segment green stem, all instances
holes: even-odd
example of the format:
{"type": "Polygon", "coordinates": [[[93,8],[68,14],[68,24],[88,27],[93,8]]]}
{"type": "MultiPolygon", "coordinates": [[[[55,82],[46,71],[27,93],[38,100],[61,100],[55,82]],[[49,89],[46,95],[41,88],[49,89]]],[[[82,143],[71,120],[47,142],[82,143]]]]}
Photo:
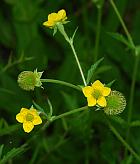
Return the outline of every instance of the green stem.
{"type": "Polygon", "coordinates": [[[50,79],[41,79],[40,78],[41,82],[53,83],[63,85],[70,87],[79,91],[82,91],[81,88],[77,86],[70,83],[58,80],[50,79]]]}
{"type": "Polygon", "coordinates": [[[98,52],[99,48],[100,36],[101,30],[101,26],[102,12],[102,7],[97,8],[98,10],[97,21],[96,34],[95,47],[95,52],[94,61],[96,62],[98,58],[98,52]]]}
{"type": "Polygon", "coordinates": [[[87,85],[86,82],[83,71],[81,66],[76,52],[74,47],[73,42],[74,37],[76,30],[74,33],[72,38],[69,38],[66,32],[65,31],[64,26],[63,25],[59,23],[57,26],[60,32],[64,37],[67,42],[69,43],[75,58],[77,64],[82,78],[83,82],[85,86],[87,85]]]}
{"type": "Polygon", "coordinates": [[[133,104],[134,98],[134,94],[136,79],[136,77],[138,69],[139,60],[139,56],[135,56],[135,60],[133,74],[131,86],[130,95],[129,103],[128,118],[128,123],[129,125],[131,121],[132,111],[133,104]]]}
{"type": "Polygon", "coordinates": [[[110,0],[110,2],[119,20],[126,34],[128,39],[132,46],[133,47],[135,47],[133,40],[124,22],[115,4],[113,0],[110,0]]]}
{"type": "Polygon", "coordinates": [[[79,69],[83,82],[85,86],[87,85],[86,82],[82,69],[78,58],[73,44],[74,43],[70,42],[69,43],[73,52],[75,58],[78,66],[79,68],[79,69]]]}
{"type": "Polygon", "coordinates": [[[52,120],[53,121],[64,117],[78,112],[88,109],[88,106],[86,106],[84,107],[79,108],[69,111],[70,112],[66,112],[57,116],[54,116],[52,120]]]}
{"type": "MultiPolygon", "coordinates": [[[[135,89],[136,77],[138,69],[139,60],[139,56],[135,56],[135,61],[134,65],[133,74],[131,86],[130,93],[129,101],[128,116],[128,121],[127,119],[128,123],[128,126],[126,134],[126,141],[129,142],[130,130],[130,125],[132,117],[132,113],[134,98],[134,93],[135,89]]],[[[125,150],[125,157],[127,154],[127,150],[125,150]]]]}
{"type": "MultiPolygon", "coordinates": [[[[110,0],[110,2],[115,12],[118,17],[119,21],[120,21],[125,32],[130,43],[135,50],[135,61],[134,65],[133,74],[131,86],[130,93],[129,101],[128,116],[128,125],[129,125],[127,129],[126,136],[126,141],[129,142],[130,128],[130,124],[132,117],[132,111],[134,99],[134,93],[135,89],[136,77],[138,69],[139,58],[137,54],[136,53],[136,49],[132,38],[122,18],[113,0],[110,0]]],[[[127,155],[127,150],[129,149],[125,149],[125,158],[127,155]]]]}
{"type": "Polygon", "coordinates": [[[108,120],[107,123],[108,121],[108,125],[111,130],[121,143],[125,146],[127,150],[129,150],[138,161],[140,161],[140,157],[132,148],[122,137],[118,132],[111,124],[108,120]]]}

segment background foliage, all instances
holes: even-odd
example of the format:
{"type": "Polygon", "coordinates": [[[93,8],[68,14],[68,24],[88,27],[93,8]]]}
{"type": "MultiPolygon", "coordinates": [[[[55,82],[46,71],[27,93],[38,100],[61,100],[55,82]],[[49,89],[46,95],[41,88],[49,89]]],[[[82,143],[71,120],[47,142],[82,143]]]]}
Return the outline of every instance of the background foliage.
{"type": "MultiPolygon", "coordinates": [[[[0,155],[1,163],[24,163],[35,164],[51,163],[49,164],[62,163],[86,163],[84,164],[93,163],[109,164],[122,163],[139,163],[130,155],[124,162],[123,157],[124,147],[112,133],[106,124],[102,116],[102,112],[95,112],[94,110],[82,112],[57,121],[53,123],[43,131],[36,133],[40,127],[36,127],[32,133],[28,134],[24,133],[22,127],[15,121],[15,116],[19,111],[21,107],[25,107],[29,108],[32,104],[32,99],[47,110],[50,110],[47,101],[48,96],[53,106],[54,114],[57,115],[75,108],[82,106],[86,104],[86,100],[82,95],[71,89],[53,84],[44,84],[44,90],[38,88],[33,92],[26,92],[19,88],[17,82],[17,76],[21,71],[28,70],[33,71],[36,67],[40,71],[44,70],[43,77],[52,78],[74,83],[78,85],[82,84],[78,69],[71,51],[67,43],[65,43],[64,39],[58,32],[53,38],[52,31],[43,27],[42,23],[46,20],[49,13],[57,11],[63,8],[67,11],[68,18],[71,22],[65,25],[66,31],[71,36],[77,26],[79,27],[75,39],[75,44],[76,50],[85,73],[94,62],[96,29],[97,23],[97,9],[95,4],[90,0],[77,0],[67,1],[61,0],[57,1],[53,0],[49,1],[43,0],[1,0],[0,11],[0,117],[0,155]]],[[[115,79],[116,81],[113,86],[113,89],[121,91],[125,96],[129,104],[130,88],[132,77],[134,57],[127,47],[109,35],[108,32],[117,32],[124,34],[122,27],[109,2],[105,1],[103,8],[101,34],[99,49],[99,58],[104,57],[101,67],[97,70],[93,80],[98,79],[105,83],[107,83],[115,79]]],[[[115,2],[137,46],[140,42],[140,33],[139,35],[140,23],[139,19],[140,15],[140,0],[123,0],[115,2]]],[[[131,130],[129,143],[140,155],[140,142],[139,138],[140,134],[139,128],[140,122],[136,121],[131,130]]],[[[140,92],[140,74],[138,73],[136,79],[136,87],[134,99],[132,120],[140,120],[139,102],[140,92]]],[[[126,134],[126,128],[118,118],[116,122],[112,120],[112,124],[117,128],[121,135],[125,138],[126,134]]],[[[128,106],[120,116],[127,121],[127,116],[128,106]]]]}

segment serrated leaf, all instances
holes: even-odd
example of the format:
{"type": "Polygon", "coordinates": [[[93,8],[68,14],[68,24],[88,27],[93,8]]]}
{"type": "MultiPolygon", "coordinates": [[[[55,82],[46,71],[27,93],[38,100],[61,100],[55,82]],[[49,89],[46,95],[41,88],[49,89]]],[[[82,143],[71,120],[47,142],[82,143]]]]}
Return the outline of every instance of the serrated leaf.
{"type": "Polygon", "coordinates": [[[135,49],[134,48],[125,37],[121,34],[117,33],[107,32],[111,37],[123,43],[131,49],[135,49]]]}
{"type": "Polygon", "coordinates": [[[88,85],[92,77],[100,63],[105,59],[103,58],[102,58],[100,59],[92,65],[90,69],[88,70],[87,79],[86,81],[88,85]]]}

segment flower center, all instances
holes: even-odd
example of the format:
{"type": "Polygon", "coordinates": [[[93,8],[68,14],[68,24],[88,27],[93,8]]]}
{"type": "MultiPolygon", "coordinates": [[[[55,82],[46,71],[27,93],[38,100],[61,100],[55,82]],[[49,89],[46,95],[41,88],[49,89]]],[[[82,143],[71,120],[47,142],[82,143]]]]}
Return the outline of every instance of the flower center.
{"type": "Polygon", "coordinates": [[[96,99],[97,99],[102,96],[101,91],[99,90],[94,90],[92,94],[92,96],[96,99]]]}
{"type": "Polygon", "coordinates": [[[29,112],[26,116],[26,121],[32,121],[34,118],[35,117],[31,114],[29,112]]]}

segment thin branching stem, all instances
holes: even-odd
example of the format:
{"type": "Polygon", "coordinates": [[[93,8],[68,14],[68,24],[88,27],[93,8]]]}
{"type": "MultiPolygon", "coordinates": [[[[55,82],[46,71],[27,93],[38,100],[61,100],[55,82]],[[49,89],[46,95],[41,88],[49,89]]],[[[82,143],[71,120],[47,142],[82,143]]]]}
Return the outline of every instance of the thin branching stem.
{"type": "Polygon", "coordinates": [[[52,79],[41,79],[41,82],[45,83],[43,82],[49,83],[53,83],[66,86],[77,90],[80,91],[82,91],[81,88],[73,84],[66,82],[58,80],[52,79]]]}
{"type": "Polygon", "coordinates": [[[69,44],[71,48],[76,61],[78,67],[80,72],[80,74],[82,78],[83,82],[85,86],[87,85],[84,75],[81,65],[76,52],[75,49],[73,42],[75,34],[77,30],[77,28],[75,31],[72,37],[70,39],[68,36],[65,30],[63,25],[62,24],[58,24],[58,29],[62,35],[63,35],[65,39],[69,44]]]}
{"type": "Polygon", "coordinates": [[[113,0],[110,0],[110,2],[119,20],[124,30],[129,41],[133,48],[134,47],[135,47],[133,40],[124,22],[121,16],[119,11],[118,10],[113,0]]]}
{"type": "Polygon", "coordinates": [[[87,110],[89,108],[86,106],[72,110],[68,112],[66,112],[57,116],[53,116],[55,117],[51,120],[53,121],[64,117],[78,112],[85,110],[87,110]]]}

